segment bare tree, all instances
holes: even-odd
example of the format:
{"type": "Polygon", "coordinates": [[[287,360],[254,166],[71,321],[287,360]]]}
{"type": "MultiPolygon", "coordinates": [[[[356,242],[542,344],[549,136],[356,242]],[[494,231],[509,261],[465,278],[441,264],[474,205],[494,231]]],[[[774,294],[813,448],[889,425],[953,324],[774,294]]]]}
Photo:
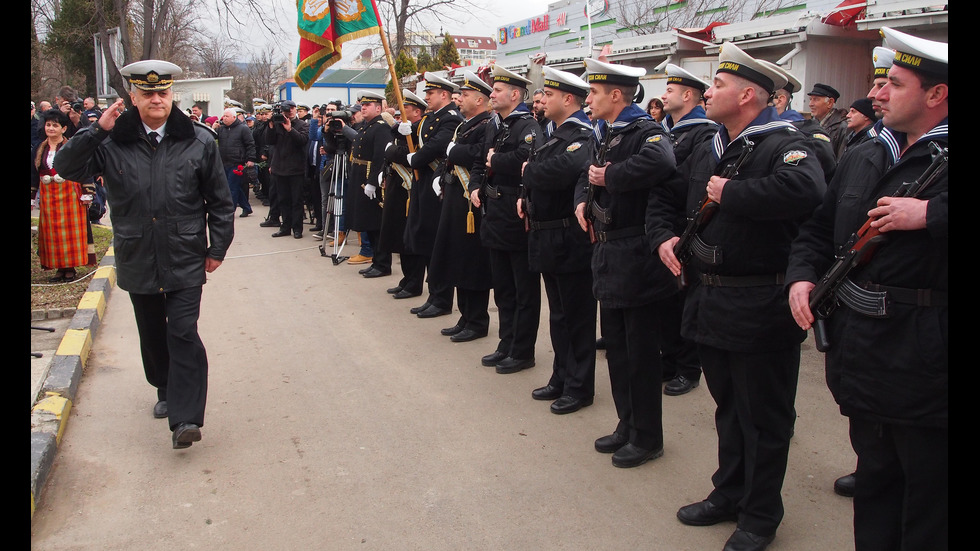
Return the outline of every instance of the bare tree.
{"type": "Polygon", "coordinates": [[[681,5],[674,0],[616,0],[614,12],[618,21],[636,34],[643,35],[669,31],[674,28],[703,27],[714,21],[724,21],[730,23],[753,19],[758,14],[765,15],[787,4],[786,0],[689,0],[681,5]]]}
{"type": "Polygon", "coordinates": [[[381,0],[377,2],[384,29],[395,56],[407,46],[406,41],[407,37],[410,32],[429,27],[428,23],[435,21],[450,21],[457,22],[461,20],[460,14],[469,15],[474,13],[485,12],[485,9],[476,5],[470,0],[381,0]]]}
{"type": "Polygon", "coordinates": [[[228,76],[232,70],[237,53],[234,42],[212,34],[192,47],[197,54],[195,66],[199,68],[205,78],[228,76]]]}

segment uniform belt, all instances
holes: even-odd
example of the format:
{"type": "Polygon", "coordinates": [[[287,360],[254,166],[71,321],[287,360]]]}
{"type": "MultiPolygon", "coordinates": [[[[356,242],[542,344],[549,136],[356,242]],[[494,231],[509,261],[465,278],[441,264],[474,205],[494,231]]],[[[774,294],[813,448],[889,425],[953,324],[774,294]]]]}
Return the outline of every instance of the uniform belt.
{"type": "Polygon", "coordinates": [[[575,217],[568,217],[563,219],[544,221],[536,221],[532,220],[528,223],[531,230],[537,230],[554,229],[572,227],[577,221],[575,217]]]}
{"type": "Polygon", "coordinates": [[[625,238],[643,235],[645,234],[645,227],[642,225],[637,225],[615,230],[605,231],[595,231],[596,240],[599,242],[607,242],[625,238]]]}
{"type": "Polygon", "coordinates": [[[702,273],[700,276],[701,283],[706,286],[723,287],[758,287],[772,285],[783,285],[785,278],[785,273],[761,275],[739,276],[724,276],[716,274],[710,274],[702,273]]]}
{"type": "Polygon", "coordinates": [[[503,186],[495,187],[488,184],[485,187],[487,197],[493,199],[498,199],[506,195],[513,195],[515,196],[520,194],[520,189],[516,187],[509,187],[503,186]]]}
{"type": "Polygon", "coordinates": [[[362,165],[370,167],[372,161],[368,160],[364,160],[353,157],[351,157],[351,162],[355,164],[362,165]]]}
{"type": "Polygon", "coordinates": [[[948,292],[929,289],[914,289],[880,285],[867,282],[858,284],[846,278],[839,288],[837,294],[838,300],[852,310],[865,316],[881,318],[888,316],[888,305],[892,303],[905,304],[920,307],[948,307],[948,292]]]}

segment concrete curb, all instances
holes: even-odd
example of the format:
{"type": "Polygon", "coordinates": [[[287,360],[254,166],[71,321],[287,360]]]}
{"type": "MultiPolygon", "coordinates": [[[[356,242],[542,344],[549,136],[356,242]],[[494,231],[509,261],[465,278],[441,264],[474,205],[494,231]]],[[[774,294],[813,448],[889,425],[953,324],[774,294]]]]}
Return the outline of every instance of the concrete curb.
{"type": "Polygon", "coordinates": [[[37,401],[31,410],[31,513],[32,517],[51,469],[57,448],[61,441],[69,415],[91,347],[103,317],[109,296],[116,283],[113,248],[109,247],[77,307],[41,387],[42,398],[37,401]]]}

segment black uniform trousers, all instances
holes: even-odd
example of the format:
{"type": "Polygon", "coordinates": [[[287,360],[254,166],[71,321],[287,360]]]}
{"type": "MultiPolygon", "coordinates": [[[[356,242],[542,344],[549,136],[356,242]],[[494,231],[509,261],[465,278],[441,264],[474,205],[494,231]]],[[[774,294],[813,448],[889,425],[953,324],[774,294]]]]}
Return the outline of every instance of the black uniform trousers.
{"type": "Polygon", "coordinates": [[[303,199],[302,194],[306,181],[305,175],[274,175],[276,194],[278,201],[282,220],[280,227],[280,231],[296,232],[303,233],[303,199]]]}
{"type": "Polygon", "coordinates": [[[528,253],[526,249],[517,251],[501,250],[489,248],[494,301],[498,309],[499,327],[499,342],[497,351],[516,359],[533,359],[540,315],[541,297],[540,274],[529,269],[528,253]]]}
{"type": "Polygon", "coordinates": [[[858,457],[854,501],[855,551],[948,550],[948,428],[925,427],[888,424],[852,417],[850,421],[850,438],[858,457]]]}
{"type": "Polygon", "coordinates": [[[198,333],[197,323],[199,318],[202,287],[198,286],[159,294],[130,294],[140,340],[141,354],[147,381],[157,389],[157,399],[167,401],[171,431],[180,423],[189,422],[203,427],[207,392],[208,363],[205,349],[198,333]]]}
{"type": "Polygon", "coordinates": [[[660,324],[661,356],[663,368],[663,380],[669,380],[681,375],[693,382],[699,381],[701,377],[701,369],[697,351],[697,344],[681,336],[681,321],[685,296],[685,292],[681,292],[668,299],[661,301],[659,311],[661,318],[660,324]]]}
{"type": "Polygon", "coordinates": [[[488,333],[490,319],[488,309],[490,289],[480,290],[475,290],[456,287],[456,300],[460,315],[457,325],[465,329],[469,329],[480,335],[484,335],[488,333]]]}
{"type": "Polygon", "coordinates": [[[612,394],[619,419],[616,433],[626,437],[633,445],[646,450],[660,449],[663,445],[662,400],[662,369],[660,359],[658,301],[631,308],[607,308],[600,306],[600,318],[601,332],[606,342],[606,353],[612,394]]]}
{"type": "Polygon", "coordinates": [[[763,536],[773,535],[783,516],[781,493],[796,413],[794,407],[800,364],[800,344],[782,350],[757,353],[734,352],[703,345],[698,346],[706,384],[716,404],[715,420],[719,442],[718,455],[719,467],[712,477],[714,489],[707,498],[715,506],[738,512],[738,528],[763,536]]]}
{"type": "Polygon", "coordinates": [[[384,273],[391,273],[392,269],[392,252],[386,251],[379,245],[381,241],[381,230],[375,230],[365,231],[371,244],[373,252],[372,262],[371,267],[376,269],[384,273]]]}
{"type": "Polygon", "coordinates": [[[581,271],[568,273],[541,273],[549,305],[549,327],[554,354],[553,371],[549,384],[563,390],[563,394],[582,399],[594,397],[596,351],[594,346],[596,321],[596,301],[592,292],[592,270],[589,268],[581,271]]]}
{"type": "Polygon", "coordinates": [[[420,295],[423,289],[424,283],[426,264],[426,257],[408,253],[401,253],[400,258],[403,276],[398,285],[404,290],[414,295],[420,295]]]}

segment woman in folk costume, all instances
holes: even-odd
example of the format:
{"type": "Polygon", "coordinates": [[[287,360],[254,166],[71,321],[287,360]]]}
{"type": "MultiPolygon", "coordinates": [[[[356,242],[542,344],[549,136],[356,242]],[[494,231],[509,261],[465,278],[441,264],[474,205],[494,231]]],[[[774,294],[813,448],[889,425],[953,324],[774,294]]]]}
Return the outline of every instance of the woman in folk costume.
{"type": "Polygon", "coordinates": [[[55,108],[42,114],[46,139],[32,153],[32,203],[37,201],[40,212],[38,235],[38,252],[42,269],[58,269],[56,275],[49,279],[53,282],[70,281],[76,278],[75,267],[85,265],[95,266],[96,259],[91,228],[88,222],[88,207],[95,192],[94,184],[90,182],[84,184],[66,180],[57,174],[52,167],[55,154],[68,141],[64,135],[69,125],[68,116],[55,108]]]}

